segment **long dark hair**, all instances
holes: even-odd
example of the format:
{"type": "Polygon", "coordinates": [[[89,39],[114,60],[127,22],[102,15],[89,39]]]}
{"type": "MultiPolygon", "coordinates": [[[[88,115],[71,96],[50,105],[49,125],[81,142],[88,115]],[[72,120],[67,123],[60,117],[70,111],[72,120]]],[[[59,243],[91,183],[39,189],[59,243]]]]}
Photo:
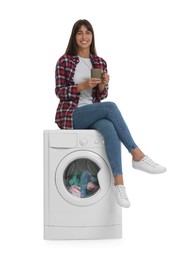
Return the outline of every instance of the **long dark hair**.
{"type": "Polygon", "coordinates": [[[84,19],[80,19],[82,20],[78,20],[73,26],[71,34],[67,48],[65,54],[72,55],[77,55],[77,51],[78,47],[76,43],[76,35],[78,31],[82,25],[86,26],[86,27],[92,34],[92,42],[90,46],[90,54],[97,55],[96,49],[95,46],[95,42],[94,31],[92,26],[90,22],[84,19]]]}

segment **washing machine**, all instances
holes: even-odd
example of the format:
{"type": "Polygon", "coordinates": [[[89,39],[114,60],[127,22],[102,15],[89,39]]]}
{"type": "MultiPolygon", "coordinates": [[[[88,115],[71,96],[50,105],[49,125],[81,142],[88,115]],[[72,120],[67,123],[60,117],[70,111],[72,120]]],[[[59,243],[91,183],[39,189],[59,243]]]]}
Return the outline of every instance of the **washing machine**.
{"type": "Polygon", "coordinates": [[[95,130],[45,130],[44,133],[44,239],[48,240],[77,239],[95,239],[118,238],[122,238],[122,210],[120,206],[116,204],[115,197],[113,193],[113,178],[108,160],[105,151],[104,140],[101,134],[95,130]]]}

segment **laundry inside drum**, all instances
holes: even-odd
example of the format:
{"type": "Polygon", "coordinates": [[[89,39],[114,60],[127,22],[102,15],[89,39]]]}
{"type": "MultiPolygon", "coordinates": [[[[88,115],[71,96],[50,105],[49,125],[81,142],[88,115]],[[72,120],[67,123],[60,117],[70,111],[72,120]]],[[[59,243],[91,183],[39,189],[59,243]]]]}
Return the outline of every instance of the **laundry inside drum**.
{"type": "Polygon", "coordinates": [[[98,174],[100,170],[100,167],[93,161],[89,159],[84,158],[80,158],[73,161],[67,166],[64,172],[63,178],[64,182],[64,184],[69,193],[73,194],[71,195],[73,196],[81,198],[87,198],[92,196],[95,195],[100,188],[98,178],[98,174]]]}

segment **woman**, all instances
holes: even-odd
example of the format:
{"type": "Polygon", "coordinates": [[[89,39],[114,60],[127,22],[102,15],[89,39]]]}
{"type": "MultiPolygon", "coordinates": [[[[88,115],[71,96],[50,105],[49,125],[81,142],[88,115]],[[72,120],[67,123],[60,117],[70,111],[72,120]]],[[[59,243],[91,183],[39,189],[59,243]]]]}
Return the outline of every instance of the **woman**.
{"type": "Polygon", "coordinates": [[[67,48],[65,53],[58,61],[56,67],[56,87],[55,91],[60,101],[57,109],[55,121],[61,129],[97,129],[104,137],[106,153],[111,167],[114,178],[115,184],[113,188],[114,190],[117,202],[120,206],[128,208],[130,203],[124,186],[121,157],[121,142],[123,143],[132,156],[132,166],[136,169],[151,173],[162,173],[166,171],[165,167],[159,165],[154,162],[140,150],[134,141],[124,120],[116,104],[112,102],[101,102],[101,100],[106,98],[108,94],[108,85],[110,77],[107,72],[107,65],[104,59],[97,56],[95,45],[94,31],[89,21],[85,20],[79,20],[74,24],[67,48]],[[97,78],[91,78],[91,68],[95,68],[102,69],[103,73],[101,79],[97,78]]]}

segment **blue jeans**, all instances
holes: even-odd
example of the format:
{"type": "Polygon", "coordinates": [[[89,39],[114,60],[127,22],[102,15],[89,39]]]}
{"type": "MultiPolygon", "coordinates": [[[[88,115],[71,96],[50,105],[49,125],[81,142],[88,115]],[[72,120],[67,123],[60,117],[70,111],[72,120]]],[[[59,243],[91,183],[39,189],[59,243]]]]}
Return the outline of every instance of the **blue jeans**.
{"type": "Polygon", "coordinates": [[[96,181],[96,178],[92,176],[90,172],[86,170],[86,171],[83,172],[81,178],[81,197],[83,198],[87,196],[87,186],[88,182],[92,182],[96,181]]]}
{"type": "Polygon", "coordinates": [[[74,129],[95,129],[99,131],[102,135],[104,139],[106,152],[112,171],[113,175],[121,175],[123,171],[122,171],[121,148],[121,141],[130,152],[137,147],[125,122],[116,104],[112,102],[103,102],[101,103],[95,103],[90,105],[86,105],[75,109],[73,115],[73,123],[74,129]]]}

